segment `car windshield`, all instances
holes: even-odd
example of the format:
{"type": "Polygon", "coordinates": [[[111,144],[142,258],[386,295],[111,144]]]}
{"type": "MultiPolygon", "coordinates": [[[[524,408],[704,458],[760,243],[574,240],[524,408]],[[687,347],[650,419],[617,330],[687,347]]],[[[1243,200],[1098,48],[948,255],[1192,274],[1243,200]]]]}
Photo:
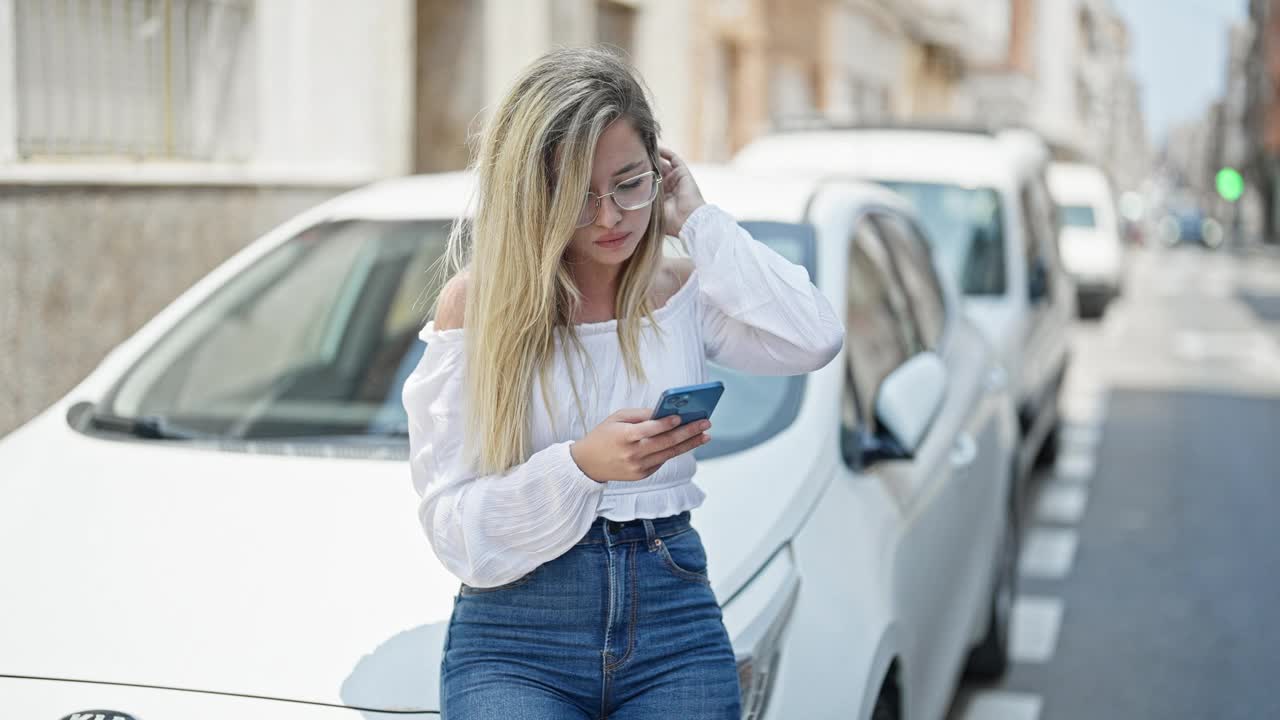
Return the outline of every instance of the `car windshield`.
{"type": "Polygon", "coordinates": [[[1096,225],[1095,216],[1093,208],[1089,206],[1069,205],[1064,205],[1060,207],[1062,224],[1065,226],[1087,228],[1094,228],[1096,225]]]}
{"type": "MultiPolygon", "coordinates": [[[[405,444],[408,421],[401,400],[401,387],[421,357],[426,345],[417,337],[435,296],[433,265],[444,253],[451,223],[443,221],[352,221],[321,223],[284,242],[239,273],[184,318],[144,354],[97,408],[99,416],[177,430],[177,436],[217,441],[231,448],[248,441],[263,450],[288,441],[405,444]]],[[[775,434],[793,420],[803,379],[747,376],[713,366],[711,379],[721,379],[728,389],[715,416],[717,436],[698,453],[705,457],[733,452],[775,434]]],[[[803,227],[761,222],[757,236],[794,261],[812,265],[812,236],[803,227]]]]}
{"type": "Polygon", "coordinates": [[[989,188],[972,188],[946,184],[894,181],[880,181],[883,185],[902,195],[911,203],[924,227],[926,236],[942,269],[953,278],[965,295],[1000,295],[1006,291],[1005,258],[1001,203],[997,192],[989,188]]]}
{"type": "MultiPolygon", "coordinates": [[[[730,454],[760,444],[788,427],[797,417],[805,385],[805,376],[765,376],[744,374],[708,362],[709,380],[724,382],[725,390],[712,417],[711,441],[694,452],[698,459],[707,459],[730,454]]],[[[812,226],[786,223],[760,222],[741,222],[742,226],[756,238],[793,263],[805,266],[816,285],[816,242],[812,226]]]]}

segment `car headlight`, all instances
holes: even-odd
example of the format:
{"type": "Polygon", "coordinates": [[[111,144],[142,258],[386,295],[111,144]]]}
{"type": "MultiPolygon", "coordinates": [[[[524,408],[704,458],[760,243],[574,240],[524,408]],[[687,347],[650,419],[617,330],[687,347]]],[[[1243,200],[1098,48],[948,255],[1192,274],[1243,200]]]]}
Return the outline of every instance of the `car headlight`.
{"type": "Polygon", "coordinates": [[[785,635],[796,605],[800,584],[790,545],[782,547],[747,584],[725,603],[723,611],[725,625],[730,634],[735,652],[740,683],[743,720],[756,720],[764,716],[774,686],[785,635]]]}

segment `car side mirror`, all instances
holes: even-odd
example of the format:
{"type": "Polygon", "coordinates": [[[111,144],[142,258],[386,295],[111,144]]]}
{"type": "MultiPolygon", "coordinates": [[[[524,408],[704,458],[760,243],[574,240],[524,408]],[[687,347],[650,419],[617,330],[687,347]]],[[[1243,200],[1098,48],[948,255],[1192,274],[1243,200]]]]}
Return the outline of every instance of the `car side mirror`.
{"type": "Polygon", "coordinates": [[[935,352],[927,351],[919,353],[893,371],[881,384],[876,396],[875,411],[881,435],[876,441],[864,444],[864,465],[882,459],[906,459],[914,456],[941,406],[947,388],[947,370],[940,357],[935,352]]]}
{"type": "Polygon", "coordinates": [[[1038,302],[1045,299],[1048,295],[1049,291],[1049,275],[1048,268],[1042,258],[1036,260],[1030,269],[1028,281],[1029,297],[1032,302],[1038,302]]]}

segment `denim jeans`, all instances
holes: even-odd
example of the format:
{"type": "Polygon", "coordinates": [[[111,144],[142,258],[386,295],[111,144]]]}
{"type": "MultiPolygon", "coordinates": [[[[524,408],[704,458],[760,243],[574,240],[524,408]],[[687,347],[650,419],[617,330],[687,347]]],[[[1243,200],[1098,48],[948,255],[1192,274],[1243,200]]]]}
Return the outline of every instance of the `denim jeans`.
{"type": "Polygon", "coordinates": [[[734,655],[718,604],[708,582],[704,548],[687,512],[671,517],[621,523],[599,519],[572,549],[511,583],[495,588],[460,587],[448,632],[440,671],[443,720],[629,720],[679,718],[686,720],[739,720],[739,687],[734,655]]]}

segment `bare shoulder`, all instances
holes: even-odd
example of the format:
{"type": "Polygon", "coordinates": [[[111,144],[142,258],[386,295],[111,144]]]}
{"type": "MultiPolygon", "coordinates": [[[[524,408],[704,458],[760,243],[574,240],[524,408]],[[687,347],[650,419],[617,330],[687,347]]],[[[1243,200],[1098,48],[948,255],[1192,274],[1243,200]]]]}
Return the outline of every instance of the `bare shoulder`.
{"type": "Polygon", "coordinates": [[[663,261],[656,278],[655,277],[653,295],[655,307],[661,307],[685,285],[693,271],[694,266],[691,259],[665,257],[663,261]]]}
{"type": "Polygon", "coordinates": [[[435,316],[435,330],[441,330],[455,329],[463,327],[468,275],[465,271],[459,273],[446,282],[440,293],[435,316]]]}

